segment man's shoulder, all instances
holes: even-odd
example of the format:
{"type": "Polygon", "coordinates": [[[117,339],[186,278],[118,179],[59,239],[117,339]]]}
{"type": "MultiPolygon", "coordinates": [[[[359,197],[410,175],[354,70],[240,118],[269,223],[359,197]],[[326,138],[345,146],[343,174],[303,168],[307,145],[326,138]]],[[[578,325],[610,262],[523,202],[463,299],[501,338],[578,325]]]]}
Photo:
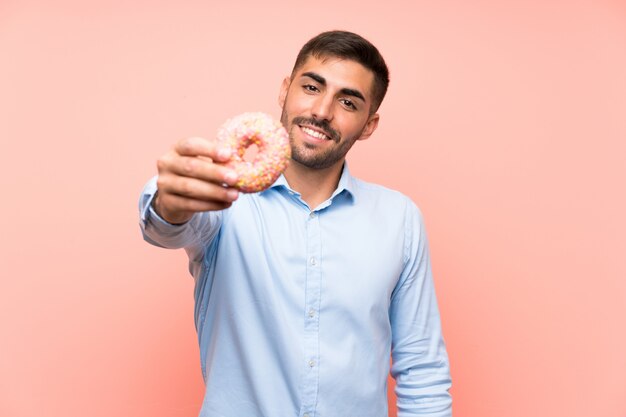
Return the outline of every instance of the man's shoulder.
{"type": "Polygon", "coordinates": [[[412,210],[419,210],[417,206],[411,198],[403,193],[395,189],[376,183],[370,182],[354,177],[352,179],[355,193],[357,198],[361,198],[366,201],[375,202],[378,204],[388,204],[396,206],[402,206],[412,210]]]}

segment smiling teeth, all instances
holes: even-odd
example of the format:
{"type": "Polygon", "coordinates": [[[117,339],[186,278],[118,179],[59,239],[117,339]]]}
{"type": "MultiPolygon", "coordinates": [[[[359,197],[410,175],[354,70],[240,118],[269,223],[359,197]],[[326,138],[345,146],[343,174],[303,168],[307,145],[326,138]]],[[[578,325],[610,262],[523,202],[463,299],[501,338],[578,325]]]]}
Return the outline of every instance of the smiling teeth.
{"type": "Polygon", "coordinates": [[[314,137],[320,139],[327,140],[329,139],[328,136],[322,133],[306,127],[302,127],[302,130],[307,134],[314,137]]]}

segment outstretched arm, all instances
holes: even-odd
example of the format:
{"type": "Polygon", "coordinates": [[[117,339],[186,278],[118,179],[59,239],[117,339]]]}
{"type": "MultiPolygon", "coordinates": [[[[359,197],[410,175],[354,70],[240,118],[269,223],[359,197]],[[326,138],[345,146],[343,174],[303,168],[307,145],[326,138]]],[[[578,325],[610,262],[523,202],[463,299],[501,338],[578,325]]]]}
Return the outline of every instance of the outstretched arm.
{"type": "Polygon", "coordinates": [[[230,186],[236,182],[237,176],[235,172],[225,167],[222,163],[228,161],[231,155],[230,150],[219,146],[214,142],[201,138],[189,138],[178,141],[171,150],[157,161],[158,177],[153,178],[145,187],[139,202],[140,214],[140,224],[145,240],[155,245],[168,248],[188,248],[199,247],[214,237],[221,223],[221,210],[229,207],[238,196],[238,191],[230,186]]]}
{"type": "Polygon", "coordinates": [[[201,138],[194,137],[181,140],[176,143],[171,151],[164,155],[157,161],[158,175],[157,186],[159,191],[154,202],[154,209],[163,219],[170,223],[179,224],[187,221],[197,212],[220,210],[229,207],[238,196],[237,190],[229,187],[235,184],[237,180],[237,174],[219,163],[228,161],[231,156],[231,150],[219,146],[214,142],[201,138]]]}

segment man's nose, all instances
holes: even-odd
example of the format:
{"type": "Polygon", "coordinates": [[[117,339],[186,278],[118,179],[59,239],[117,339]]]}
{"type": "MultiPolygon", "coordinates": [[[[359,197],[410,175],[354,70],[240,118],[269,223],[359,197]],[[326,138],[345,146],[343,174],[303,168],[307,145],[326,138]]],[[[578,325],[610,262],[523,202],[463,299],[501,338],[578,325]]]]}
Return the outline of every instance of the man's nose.
{"type": "Polygon", "coordinates": [[[333,116],[333,105],[334,105],[332,97],[325,95],[319,95],[313,106],[312,113],[313,117],[317,119],[331,121],[333,116]]]}

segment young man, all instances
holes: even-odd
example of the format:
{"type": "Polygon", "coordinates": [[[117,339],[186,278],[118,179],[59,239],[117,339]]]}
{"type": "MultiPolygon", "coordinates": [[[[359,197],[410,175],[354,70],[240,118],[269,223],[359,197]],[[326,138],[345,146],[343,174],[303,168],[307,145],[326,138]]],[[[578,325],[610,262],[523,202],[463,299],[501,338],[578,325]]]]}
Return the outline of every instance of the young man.
{"type": "Polygon", "coordinates": [[[391,373],[396,380],[399,416],[451,417],[450,374],[432,279],[427,243],[422,218],[416,206],[403,194],[351,177],[344,158],[356,141],[367,139],[375,130],[379,120],[378,109],[388,86],[388,70],[377,49],[362,37],[345,31],[324,32],[303,46],[291,75],[283,80],[280,90],[281,120],[290,135],[293,159],[285,172],[268,190],[254,194],[241,194],[224,184],[234,185],[237,176],[220,163],[228,160],[231,152],[204,138],[183,139],[158,161],[158,178],[147,184],[140,201],[141,225],[146,241],[167,248],[186,248],[195,282],[195,314],[206,393],[199,416],[216,417],[387,417],[386,382],[392,355],[391,373]]]}

